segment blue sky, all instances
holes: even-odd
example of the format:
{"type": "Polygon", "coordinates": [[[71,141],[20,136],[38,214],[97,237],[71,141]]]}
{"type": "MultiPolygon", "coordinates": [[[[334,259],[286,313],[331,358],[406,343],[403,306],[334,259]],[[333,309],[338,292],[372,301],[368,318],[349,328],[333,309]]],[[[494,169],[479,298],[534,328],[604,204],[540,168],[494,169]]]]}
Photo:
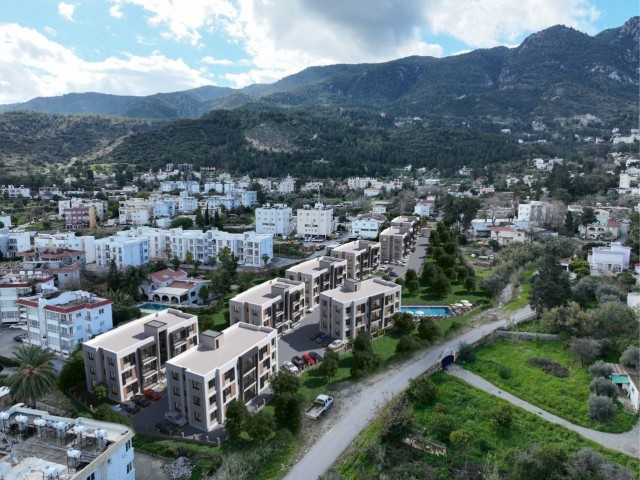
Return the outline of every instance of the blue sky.
{"type": "Polygon", "coordinates": [[[313,65],[340,63],[379,62],[410,55],[446,56],[475,49],[499,45],[516,46],[529,34],[556,24],[563,24],[591,34],[620,25],[639,12],[637,0],[77,0],[3,0],[0,10],[0,103],[20,102],[39,96],[50,96],[73,92],[97,91],[105,93],[139,95],[182,90],[203,85],[240,87],[253,83],[268,83],[313,65]]]}

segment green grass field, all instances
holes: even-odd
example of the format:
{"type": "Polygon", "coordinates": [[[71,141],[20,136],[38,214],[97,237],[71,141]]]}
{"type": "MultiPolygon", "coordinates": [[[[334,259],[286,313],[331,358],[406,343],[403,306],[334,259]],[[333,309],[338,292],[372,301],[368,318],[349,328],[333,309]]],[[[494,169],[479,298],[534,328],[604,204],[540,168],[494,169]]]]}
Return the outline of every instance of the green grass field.
{"type": "Polygon", "coordinates": [[[441,298],[431,294],[426,286],[421,281],[421,287],[419,292],[415,295],[410,295],[407,289],[403,287],[402,298],[403,305],[448,305],[458,303],[464,298],[474,304],[481,303],[490,303],[490,298],[486,293],[481,291],[467,292],[464,287],[458,282],[451,283],[451,293],[445,297],[441,298]]]}
{"type": "Polygon", "coordinates": [[[592,421],[587,414],[588,387],[592,377],[569,352],[564,349],[560,341],[517,341],[500,338],[489,344],[477,349],[477,361],[465,365],[465,367],[501,388],[525,400],[575,424],[594,429],[609,432],[622,432],[630,430],[636,422],[637,417],[624,412],[619,405],[617,417],[607,425],[592,421]],[[566,378],[560,378],[545,373],[539,368],[529,365],[526,361],[533,357],[552,359],[570,370],[566,378]],[[500,375],[500,369],[506,367],[510,372],[510,377],[506,379],[500,375]]]}
{"type": "MultiPolygon", "coordinates": [[[[511,463],[510,457],[514,450],[526,450],[536,445],[558,445],[570,453],[574,453],[585,447],[589,447],[602,453],[609,460],[623,465],[637,473],[638,469],[638,460],[614,451],[609,450],[581,437],[576,433],[546,421],[529,412],[513,407],[515,412],[513,423],[508,433],[499,437],[491,430],[487,413],[495,410],[506,402],[473,387],[461,380],[439,372],[431,377],[439,387],[438,402],[445,405],[448,412],[455,420],[455,429],[462,428],[470,432],[472,440],[464,458],[482,465],[491,454],[500,470],[504,471],[511,463]]],[[[358,479],[379,478],[380,473],[387,472],[393,466],[386,463],[379,466],[371,452],[376,452],[381,444],[380,437],[381,421],[372,423],[357,439],[350,450],[340,459],[335,468],[345,479],[358,479]]],[[[436,457],[425,453],[419,454],[419,460],[430,465],[435,469],[445,468],[444,462],[462,462],[461,453],[456,446],[448,444],[448,457],[436,457]]],[[[433,407],[421,408],[414,406],[413,410],[415,419],[414,430],[421,432],[425,429],[433,413],[433,407]]],[[[437,476],[433,478],[453,478],[437,476]]]]}

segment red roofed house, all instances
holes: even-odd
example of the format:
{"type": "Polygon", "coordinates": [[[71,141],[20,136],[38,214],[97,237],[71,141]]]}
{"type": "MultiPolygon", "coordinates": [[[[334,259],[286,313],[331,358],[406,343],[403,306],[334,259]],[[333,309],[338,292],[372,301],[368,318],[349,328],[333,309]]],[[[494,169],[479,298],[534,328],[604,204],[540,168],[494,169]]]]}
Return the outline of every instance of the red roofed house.
{"type": "Polygon", "coordinates": [[[606,222],[600,223],[594,223],[586,225],[586,227],[582,225],[579,227],[579,231],[585,239],[599,240],[602,239],[614,239],[618,237],[620,233],[620,223],[613,220],[607,220],[606,222]]]}
{"type": "Polygon", "coordinates": [[[180,270],[174,270],[169,267],[160,271],[150,274],[150,281],[143,282],[142,288],[146,295],[147,299],[154,302],[165,303],[171,305],[190,305],[203,304],[208,302],[208,295],[206,302],[200,297],[200,290],[206,286],[208,290],[211,285],[211,281],[202,279],[188,278],[187,272],[180,270]]]}
{"type": "Polygon", "coordinates": [[[80,344],[100,334],[112,329],[113,325],[112,314],[112,301],[98,297],[90,292],[80,291],[57,292],[49,295],[40,295],[20,299],[16,302],[20,309],[20,319],[26,323],[23,328],[27,333],[27,343],[47,348],[67,358],[76,348],[80,344]]]}

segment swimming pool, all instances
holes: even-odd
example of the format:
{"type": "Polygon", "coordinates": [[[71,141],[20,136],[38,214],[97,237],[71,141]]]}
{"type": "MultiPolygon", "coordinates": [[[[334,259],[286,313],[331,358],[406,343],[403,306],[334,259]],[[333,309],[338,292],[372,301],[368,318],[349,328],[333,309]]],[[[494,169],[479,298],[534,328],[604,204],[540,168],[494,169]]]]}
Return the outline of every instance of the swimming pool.
{"type": "Polygon", "coordinates": [[[446,306],[402,306],[400,310],[404,313],[409,313],[415,316],[451,316],[452,312],[450,308],[446,306]]]}
{"type": "Polygon", "coordinates": [[[138,307],[142,310],[153,311],[159,311],[164,310],[170,308],[169,306],[160,304],[152,303],[145,303],[141,305],[138,307]]]}

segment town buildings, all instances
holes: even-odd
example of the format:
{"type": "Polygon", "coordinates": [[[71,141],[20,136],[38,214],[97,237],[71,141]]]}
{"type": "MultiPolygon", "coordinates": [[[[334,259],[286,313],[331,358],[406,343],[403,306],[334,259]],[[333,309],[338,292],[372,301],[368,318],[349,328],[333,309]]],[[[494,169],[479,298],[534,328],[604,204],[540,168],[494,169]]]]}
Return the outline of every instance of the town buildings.
{"type": "Polygon", "coordinates": [[[141,393],[144,389],[152,387],[165,378],[165,365],[167,361],[198,345],[198,327],[197,316],[171,309],[153,313],[137,320],[133,320],[83,343],[83,350],[87,388],[91,393],[98,382],[106,382],[109,399],[119,402],[127,400],[133,395],[141,393]]]}
{"type": "Polygon", "coordinates": [[[261,234],[270,234],[275,237],[287,237],[294,229],[292,209],[284,204],[265,204],[264,206],[256,209],[255,214],[256,233],[261,234]]]}
{"type": "Polygon", "coordinates": [[[169,360],[166,364],[167,392],[170,411],[179,411],[187,418],[190,425],[200,430],[207,431],[225,423],[227,406],[233,399],[246,404],[267,388],[278,367],[276,329],[239,322],[220,332],[206,331],[201,334],[199,345],[169,360]]]}
{"type": "Polygon", "coordinates": [[[0,252],[4,258],[16,258],[20,252],[30,249],[30,237],[29,232],[21,231],[11,231],[5,227],[4,229],[0,229],[0,252]]]}
{"type": "Polygon", "coordinates": [[[623,245],[618,242],[612,242],[609,247],[595,247],[588,255],[587,260],[590,266],[591,276],[608,275],[613,275],[621,272],[629,268],[630,260],[631,248],[623,245]]]}
{"type": "Polygon", "coordinates": [[[325,238],[332,234],[333,230],[333,208],[320,203],[318,203],[313,207],[306,205],[301,209],[297,209],[297,236],[305,238],[316,237],[320,237],[325,238]]]}
{"type": "Polygon", "coordinates": [[[342,286],[347,277],[347,260],[340,258],[324,256],[306,261],[287,269],[284,276],[288,279],[304,283],[305,305],[307,309],[311,309],[319,305],[320,293],[342,286]]]}
{"type": "Polygon", "coordinates": [[[274,329],[281,333],[297,324],[302,318],[305,308],[305,284],[300,281],[277,278],[251,288],[235,296],[229,302],[230,320],[231,326],[242,321],[253,325],[269,327],[274,329]]]}
{"type": "Polygon", "coordinates": [[[374,218],[368,217],[365,218],[363,215],[357,215],[359,216],[351,221],[351,236],[361,237],[363,239],[374,239],[378,237],[379,229],[382,222],[374,218]]]}
{"type": "Polygon", "coordinates": [[[339,246],[331,250],[331,257],[343,259],[347,261],[346,273],[348,278],[358,280],[362,280],[379,269],[381,258],[381,243],[364,240],[357,240],[339,246]]]}
{"type": "Polygon", "coordinates": [[[77,236],[72,232],[59,232],[54,234],[38,233],[34,238],[34,250],[46,250],[57,249],[83,251],[86,263],[95,263],[95,236],[77,236]]]}
{"type": "Polygon", "coordinates": [[[0,278],[0,319],[3,324],[19,323],[20,319],[20,307],[17,301],[23,298],[32,297],[38,293],[47,294],[53,293],[58,290],[54,282],[54,276],[43,274],[40,272],[30,272],[21,271],[6,274],[0,278]]]}
{"type": "Polygon", "coordinates": [[[2,478],[8,480],[135,480],[133,437],[135,432],[129,426],[95,420],[88,417],[70,418],[53,415],[44,410],[37,410],[18,404],[0,413],[0,423],[3,433],[3,437],[9,446],[0,459],[2,467],[2,478]]]}
{"type": "Polygon", "coordinates": [[[26,324],[22,327],[27,333],[26,339],[27,343],[49,349],[63,356],[67,357],[75,350],[77,346],[93,337],[109,330],[113,327],[112,314],[112,301],[96,296],[90,292],[78,291],[57,292],[47,295],[40,294],[34,297],[20,298],[16,303],[19,307],[19,313],[20,321],[26,324]]]}
{"type": "Polygon", "coordinates": [[[419,219],[413,216],[401,216],[394,218],[391,222],[391,226],[380,233],[379,239],[380,243],[381,261],[391,263],[401,262],[410,254],[416,243],[420,224],[419,219]]]}
{"type": "Polygon", "coordinates": [[[414,215],[421,217],[428,217],[433,215],[435,203],[435,197],[429,197],[424,200],[418,200],[414,208],[414,215]]]}
{"type": "Polygon", "coordinates": [[[96,257],[96,264],[101,267],[109,267],[112,261],[113,261],[118,269],[123,269],[129,266],[138,266],[149,262],[149,238],[144,236],[137,237],[133,231],[124,231],[112,236],[99,239],[95,241],[96,257]]]}
{"type": "Polygon", "coordinates": [[[396,312],[400,311],[401,303],[401,285],[375,278],[359,282],[348,278],[342,287],[320,293],[320,331],[324,332],[333,338],[351,341],[355,339],[359,331],[374,332],[379,329],[387,328],[391,323],[391,316],[396,312]]]}
{"type": "Polygon", "coordinates": [[[207,304],[209,297],[209,288],[211,285],[211,281],[202,279],[189,278],[185,271],[168,268],[149,274],[149,280],[143,281],[141,287],[149,301],[180,305],[198,305],[207,304]],[[201,292],[204,287],[207,293],[203,299],[201,292]]]}

